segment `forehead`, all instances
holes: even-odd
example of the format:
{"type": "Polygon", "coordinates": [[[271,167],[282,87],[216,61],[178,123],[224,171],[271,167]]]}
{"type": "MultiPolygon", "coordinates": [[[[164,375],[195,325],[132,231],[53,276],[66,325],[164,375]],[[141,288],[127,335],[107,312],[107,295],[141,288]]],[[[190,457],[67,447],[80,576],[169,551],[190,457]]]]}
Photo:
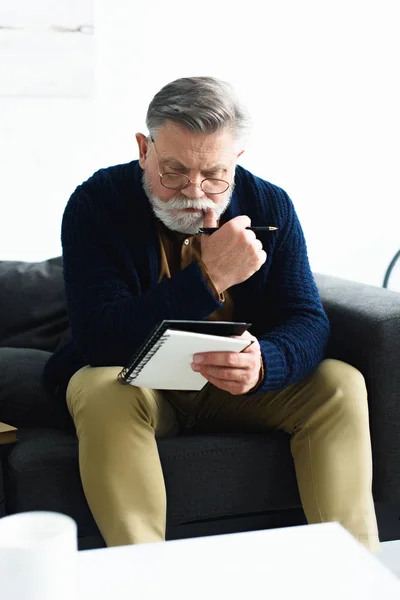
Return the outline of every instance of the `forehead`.
{"type": "Polygon", "coordinates": [[[166,162],[171,161],[179,163],[191,169],[203,169],[217,165],[223,166],[227,166],[231,165],[235,158],[235,143],[231,131],[222,131],[211,134],[199,134],[191,132],[171,122],[167,122],[158,132],[155,140],[158,154],[161,160],[166,162]]]}

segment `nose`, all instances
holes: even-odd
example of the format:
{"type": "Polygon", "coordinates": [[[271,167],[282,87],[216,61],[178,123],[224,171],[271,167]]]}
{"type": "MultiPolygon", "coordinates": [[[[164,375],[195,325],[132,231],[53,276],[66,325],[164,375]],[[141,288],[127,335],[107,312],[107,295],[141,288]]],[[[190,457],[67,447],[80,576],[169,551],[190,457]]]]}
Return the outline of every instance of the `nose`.
{"type": "Polygon", "coordinates": [[[199,199],[204,198],[205,194],[201,188],[200,186],[201,182],[201,179],[200,179],[196,181],[191,181],[190,185],[180,191],[186,196],[186,197],[194,199],[199,199]]]}

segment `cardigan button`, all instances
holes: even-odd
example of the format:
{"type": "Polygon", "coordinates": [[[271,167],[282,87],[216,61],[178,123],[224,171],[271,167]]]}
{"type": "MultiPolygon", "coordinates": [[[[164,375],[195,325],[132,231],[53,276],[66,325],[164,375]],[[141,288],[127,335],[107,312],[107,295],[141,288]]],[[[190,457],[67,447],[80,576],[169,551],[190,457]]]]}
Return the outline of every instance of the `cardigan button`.
{"type": "Polygon", "coordinates": [[[190,242],[189,239],[185,239],[184,242],[185,245],[188,246],[190,242]]]}

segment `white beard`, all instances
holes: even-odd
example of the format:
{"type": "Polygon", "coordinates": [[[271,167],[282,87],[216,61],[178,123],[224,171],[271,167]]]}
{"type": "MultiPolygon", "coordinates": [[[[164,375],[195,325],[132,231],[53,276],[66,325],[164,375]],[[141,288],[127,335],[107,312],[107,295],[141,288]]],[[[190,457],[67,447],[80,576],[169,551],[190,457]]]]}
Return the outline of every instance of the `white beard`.
{"type": "Polygon", "coordinates": [[[184,212],[178,209],[195,208],[205,212],[208,207],[214,210],[217,221],[228,206],[230,202],[233,190],[232,185],[223,203],[217,205],[210,199],[197,200],[189,199],[185,196],[177,192],[177,196],[167,201],[163,201],[153,193],[150,182],[144,170],[142,180],[144,190],[149,200],[154,213],[164,224],[170,230],[188,234],[194,234],[198,233],[198,229],[203,226],[204,218],[204,212],[198,213],[184,212]]]}

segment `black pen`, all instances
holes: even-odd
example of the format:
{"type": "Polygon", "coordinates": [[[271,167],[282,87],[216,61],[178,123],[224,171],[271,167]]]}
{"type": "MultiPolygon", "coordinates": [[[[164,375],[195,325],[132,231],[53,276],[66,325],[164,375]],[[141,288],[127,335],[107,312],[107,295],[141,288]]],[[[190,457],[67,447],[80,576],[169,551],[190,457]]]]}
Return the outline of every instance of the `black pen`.
{"type": "MultiPolygon", "coordinates": [[[[247,227],[246,229],[256,232],[262,232],[273,231],[278,230],[278,227],[272,226],[255,226],[253,227],[247,227]]],[[[199,228],[198,233],[201,234],[211,234],[217,231],[218,231],[219,228],[199,228]]]]}

